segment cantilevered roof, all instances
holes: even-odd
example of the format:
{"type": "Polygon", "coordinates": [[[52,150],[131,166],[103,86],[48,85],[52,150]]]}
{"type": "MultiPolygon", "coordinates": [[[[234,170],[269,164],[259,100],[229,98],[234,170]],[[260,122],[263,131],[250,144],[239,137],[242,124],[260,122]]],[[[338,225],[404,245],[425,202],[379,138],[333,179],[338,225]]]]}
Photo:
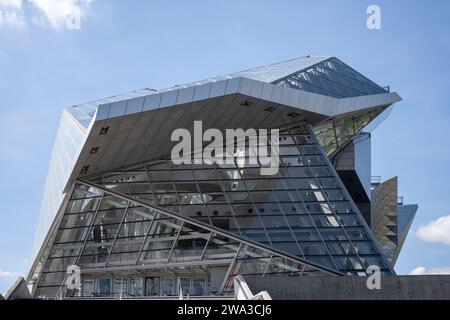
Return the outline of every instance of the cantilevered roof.
{"type": "MultiPolygon", "coordinates": [[[[175,86],[159,90],[144,88],[98,100],[73,106],[66,109],[85,127],[88,127],[95,114],[99,106],[104,104],[146,96],[159,92],[164,92],[176,90],[182,88],[186,88],[224,80],[242,77],[268,83],[274,83],[282,86],[286,86],[286,78],[305,71],[313,66],[331,59],[335,59],[341,63],[338,59],[328,56],[305,56],[280,62],[253,68],[220,76],[175,86]]],[[[310,90],[304,85],[301,89],[326,95],[327,90],[310,90]]],[[[356,72],[349,67],[347,72],[356,72]]],[[[335,96],[331,92],[330,96],[335,96]]],[[[363,77],[359,73],[358,76],[363,77]]],[[[371,92],[374,93],[381,93],[379,92],[371,92]]]]}
{"type": "Polygon", "coordinates": [[[334,57],[304,57],[233,73],[228,75],[177,86],[158,91],[151,89],[142,89],[70,108],[69,113],[87,129],[86,139],[80,148],[78,158],[74,159],[69,181],[76,178],[81,174],[91,174],[125,166],[131,163],[153,158],[169,152],[171,146],[170,135],[173,130],[180,127],[190,130],[194,120],[202,120],[205,124],[205,130],[211,127],[223,129],[228,128],[274,128],[294,119],[303,119],[313,126],[335,119],[352,117],[366,111],[381,110],[402,99],[394,92],[388,92],[339,60],[334,57]],[[100,129],[108,127],[109,134],[99,136],[100,129]],[[147,145],[156,136],[160,141],[147,145]],[[94,153],[89,150],[93,148],[100,151],[94,153]]]}
{"type": "Polygon", "coordinates": [[[279,128],[288,122],[303,120],[313,126],[332,119],[357,115],[364,111],[381,110],[402,99],[395,93],[384,93],[345,98],[336,98],[289,87],[282,86],[242,77],[237,77],[169,91],[154,93],[150,95],[100,105],[85,142],[71,172],[71,178],[67,181],[72,181],[81,175],[91,175],[130,165],[145,160],[154,159],[169,154],[175,142],[170,140],[173,129],[184,128],[192,132],[194,121],[202,121],[204,130],[215,128],[222,130],[229,128],[253,129],[272,128],[279,128]]]}
{"type": "Polygon", "coordinates": [[[156,90],[147,88],[130,91],[131,92],[116,95],[109,97],[100,99],[66,108],[67,111],[74,116],[74,118],[80,122],[84,127],[88,127],[95,114],[97,110],[99,105],[125,100],[137,97],[141,97],[157,92],[156,90]]]}

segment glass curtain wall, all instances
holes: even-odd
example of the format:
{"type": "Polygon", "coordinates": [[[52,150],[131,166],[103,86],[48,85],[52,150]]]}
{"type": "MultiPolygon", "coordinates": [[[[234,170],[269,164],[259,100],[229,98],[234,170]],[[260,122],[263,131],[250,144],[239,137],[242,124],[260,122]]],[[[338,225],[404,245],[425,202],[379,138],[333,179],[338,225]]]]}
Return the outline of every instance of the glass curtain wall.
{"type": "MultiPolygon", "coordinates": [[[[73,296],[102,297],[118,295],[122,297],[136,297],[160,295],[177,295],[180,287],[194,295],[204,295],[209,292],[217,294],[232,293],[232,278],[236,273],[245,274],[264,274],[264,269],[245,268],[249,265],[241,262],[248,260],[255,264],[268,264],[271,259],[281,258],[282,255],[263,249],[258,249],[253,245],[241,240],[178,218],[161,210],[148,207],[109,193],[92,186],[80,183],[76,185],[52,244],[51,249],[38,282],[35,296],[46,297],[62,297],[73,296]],[[221,266],[231,271],[223,275],[223,285],[212,292],[204,280],[209,266],[221,266]],[[68,278],[67,268],[73,265],[79,266],[82,272],[83,286],[81,291],[67,290],[65,285],[68,278]],[[161,291],[144,291],[144,274],[150,275],[155,273],[161,275],[157,285],[162,287],[161,291]],[[110,274],[116,274],[114,282],[110,274]],[[131,278],[130,274],[139,275],[131,278]],[[122,273],[128,276],[117,276],[122,273]],[[182,277],[176,274],[186,274],[182,277]]],[[[296,272],[313,273],[319,270],[303,264],[291,258],[286,258],[289,264],[280,264],[280,274],[296,272]],[[298,269],[292,269],[290,264],[296,264],[298,269]]]]}
{"type": "Polygon", "coordinates": [[[175,165],[168,159],[162,159],[143,165],[94,177],[92,181],[114,191],[125,194],[181,216],[191,218],[298,257],[330,269],[350,274],[365,274],[368,265],[378,265],[383,272],[391,273],[369,234],[355,205],[347,194],[317,140],[307,124],[301,123],[280,131],[279,142],[280,169],[276,175],[264,176],[260,174],[261,165],[247,153],[236,157],[233,165],[205,164],[191,164],[175,165]]]}

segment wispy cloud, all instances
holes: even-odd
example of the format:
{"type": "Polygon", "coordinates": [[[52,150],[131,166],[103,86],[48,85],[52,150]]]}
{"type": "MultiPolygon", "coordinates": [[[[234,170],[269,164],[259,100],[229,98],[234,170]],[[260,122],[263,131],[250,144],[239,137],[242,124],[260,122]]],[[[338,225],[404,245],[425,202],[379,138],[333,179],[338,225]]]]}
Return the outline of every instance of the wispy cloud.
{"type": "Polygon", "coordinates": [[[416,233],[420,238],[426,241],[431,242],[440,243],[450,245],[450,215],[444,216],[432,221],[427,224],[420,226],[416,233]]]}
{"type": "Polygon", "coordinates": [[[10,8],[21,9],[22,5],[22,0],[0,0],[0,7],[6,8],[10,8]]]}
{"type": "Polygon", "coordinates": [[[4,26],[12,28],[21,29],[25,27],[26,23],[23,10],[22,9],[22,0],[0,0],[0,27],[4,26]]]}
{"type": "Polygon", "coordinates": [[[5,293],[11,286],[16,280],[18,277],[22,276],[21,274],[17,272],[7,271],[0,268],[0,293],[5,293]]]}
{"type": "Polygon", "coordinates": [[[81,28],[81,22],[87,14],[93,0],[16,0],[0,0],[0,27],[4,26],[11,28],[22,29],[30,25],[42,27],[47,27],[58,30],[67,29],[77,30],[81,28]]]}
{"type": "Polygon", "coordinates": [[[420,266],[415,268],[408,273],[410,275],[420,275],[439,274],[450,274],[450,267],[438,268],[432,268],[428,269],[424,267],[420,266]]]}
{"type": "Polygon", "coordinates": [[[66,28],[69,29],[81,29],[81,20],[86,14],[91,4],[92,0],[28,0],[41,14],[33,16],[33,21],[39,25],[47,25],[53,28],[58,29],[66,28]]]}
{"type": "Polygon", "coordinates": [[[12,278],[19,277],[20,275],[20,273],[8,271],[6,271],[2,269],[0,269],[0,278],[9,278],[14,277],[12,278]]]}

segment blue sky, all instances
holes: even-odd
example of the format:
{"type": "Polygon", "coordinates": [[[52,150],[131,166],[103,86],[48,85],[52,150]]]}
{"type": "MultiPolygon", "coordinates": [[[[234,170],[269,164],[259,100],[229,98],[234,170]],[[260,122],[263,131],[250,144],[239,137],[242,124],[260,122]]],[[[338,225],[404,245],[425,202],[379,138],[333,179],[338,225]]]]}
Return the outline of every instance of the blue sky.
{"type": "Polygon", "coordinates": [[[0,0],[0,202],[0,292],[4,292],[17,277],[26,273],[51,150],[62,109],[68,106],[144,87],[161,88],[306,55],[335,55],[382,86],[389,85],[403,97],[403,102],[397,104],[389,118],[373,132],[373,173],[386,179],[399,175],[399,194],[404,196],[407,203],[418,203],[420,208],[396,268],[398,273],[405,274],[418,267],[416,273],[450,271],[450,216],[449,204],[450,152],[448,148],[450,116],[449,102],[450,6],[449,1],[242,1],[205,1],[9,0],[0,0]],[[367,30],[367,6],[375,3],[381,7],[382,30],[367,30]],[[82,19],[73,23],[67,23],[69,17],[82,19]]]}

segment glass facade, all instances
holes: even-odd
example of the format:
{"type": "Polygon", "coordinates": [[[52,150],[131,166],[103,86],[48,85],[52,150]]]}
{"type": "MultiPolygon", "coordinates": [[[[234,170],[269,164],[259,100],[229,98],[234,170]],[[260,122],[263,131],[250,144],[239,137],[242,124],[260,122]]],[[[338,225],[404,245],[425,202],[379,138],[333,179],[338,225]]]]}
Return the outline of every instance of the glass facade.
{"type": "Polygon", "coordinates": [[[244,275],[287,274],[296,276],[325,273],[365,275],[369,265],[377,265],[387,275],[392,272],[364,222],[311,128],[303,121],[282,128],[279,134],[278,151],[280,166],[277,174],[265,176],[260,174],[262,166],[247,146],[243,152],[236,152],[232,164],[200,163],[175,165],[170,159],[158,159],[139,165],[86,178],[76,184],[48,249],[48,254],[37,283],[35,296],[140,297],[163,296],[177,296],[181,290],[192,295],[229,294],[233,293],[233,277],[239,274],[244,275]],[[83,290],[73,292],[66,289],[67,269],[71,265],[78,265],[83,271],[83,290]]]}
{"type": "Polygon", "coordinates": [[[344,190],[335,172],[307,124],[299,123],[281,131],[279,137],[279,153],[281,164],[278,174],[270,176],[260,176],[260,164],[252,165],[247,153],[235,158],[234,165],[201,164],[175,165],[169,160],[158,160],[139,166],[90,178],[76,185],[52,242],[50,251],[37,285],[36,296],[65,296],[86,294],[90,296],[121,295],[140,297],[148,295],[177,295],[180,289],[193,294],[224,294],[232,292],[233,277],[238,274],[287,274],[296,275],[324,273],[365,274],[368,265],[378,264],[385,273],[391,272],[372,240],[359,214],[344,190]],[[66,271],[69,265],[77,265],[82,269],[86,288],[76,293],[68,291],[64,285],[68,275],[66,271]],[[222,269],[220,284],[212,284],[211,275],[214,269],[222,269]],[[115,279],[104,277],[106,271],[115,275],[115,279]]]}
{"type": "Polygon", "coordinates": [[[237,156],[233,165],[208,165],[204,164],[174,165],[169,159],[156,161],[140,166],[93,177],[92,181],[107,188],[143,201],[154,207],[158,207],[181,216],[197,220],[254,241],[312,262],[327,268],[350,274],[363,274],[368,266],[375,263],[387,272],[388,270],[366,229],[361,216],[349,197],[310,128],[305,122],[281,131],[279,141],[280,170],[276,175],[266,176],[260,175],[260,165],[248,154],[241,158],[237,156]]]}
{"type": "MultiPolygon", "coordinates": [[[[93,177],[76,186],[67,205],[37,287],[37,295],[56,296],[62,292],[68,265],[77,265],[88,275],[106,271],[148,270],[147,277],[156,279],[160,268],[170,268],[177,276],[168,277],[164,272],[157,282],[160,289],[148,289],[163,295],[177,295],[179,288],[196,287],[198,292],[221,294],[232,291],[232,278],[238,274],[308,274],[321,271],[364,275],[368,266],[376,264],[386,273],[391,272],[375,244],[360,215],[345,190],[317,140],[306,123],[299,123],[281,130],[279,137],[280,170],[276,175],[260,176],[261,165],[246,152],[234,159],[234,164],[189,164],[175,165],[168,159],[161,159],[138,166],[93,177]],[[215,287],[199,282],[194,286],[192,276],[198,267],[222,266],[226,268],[222,284],[215,287]]],[[[117,284],[111,280],[89,278],[87,286],[101,296],[117,292],[117,284]]],[[[127,278],[125,286],[129,295],[142,296],[143,283],[127,278]]],[[[209,277],[207,272],[197,276],[209,277]]]]}
{"type": "Polygon", "coordinates": [[[338,98],[343,98],[374,94],[386,93],[387,91],[368,79],[339,60],[333,57],[324,61],[320,62],[309,67],[272,82],[275,84],[333,97],[338,98]]]}
{"type": "Polygon", "coordinates": [[[331,119],[324,123],[316,126],[313,129],[314,134],[317,138],[318,141],[325,151],[328,156],[332,155],[336,151],[345,146],[351,139],[353,137],[374,120],[387,108],[385,107],[378,108],[362,112],[348,116],[331,119]]]}
{"type": "MultiPolygon", "coordinates": [[[[51,225],[52,224],[65,196],[64,189],[71,172],[88,133],[69,112],[64,111],[61,119],[52,151],[47,178],[41,203],[37,228],[32,250],[33,258],[37,256],[51,225]]],[[[38,261],[38,270],[42,265],[42,261],[38,261]]]]}
{"type": "Polygon", "coordinates": [[[291,257],[281,259],[282,255],[219,231],[209,229],[205,226],[187,222],[168,212],[140,204],[89,185],[78,183],[74,190],[52,244],[51,249],[36,287],[35,297],[58,297],[65,296],[100,297],[120,295],[126,297],[169,296],[178,294],[181,287],[184,294],[197,295],[220,294],[230,293],[232,289],[232,280],[235,274],[264,274],[270,263],[277,266],[280,274],[320,273],[320,269],[291,257]],[[81,291],[71,291],[66,289],[65,284],[68,278],[67,268],[72,265],[78,265],[83,272],[81,291]],[[210,271],[222,270],[220,285],[211,284],[210,271]]]}

